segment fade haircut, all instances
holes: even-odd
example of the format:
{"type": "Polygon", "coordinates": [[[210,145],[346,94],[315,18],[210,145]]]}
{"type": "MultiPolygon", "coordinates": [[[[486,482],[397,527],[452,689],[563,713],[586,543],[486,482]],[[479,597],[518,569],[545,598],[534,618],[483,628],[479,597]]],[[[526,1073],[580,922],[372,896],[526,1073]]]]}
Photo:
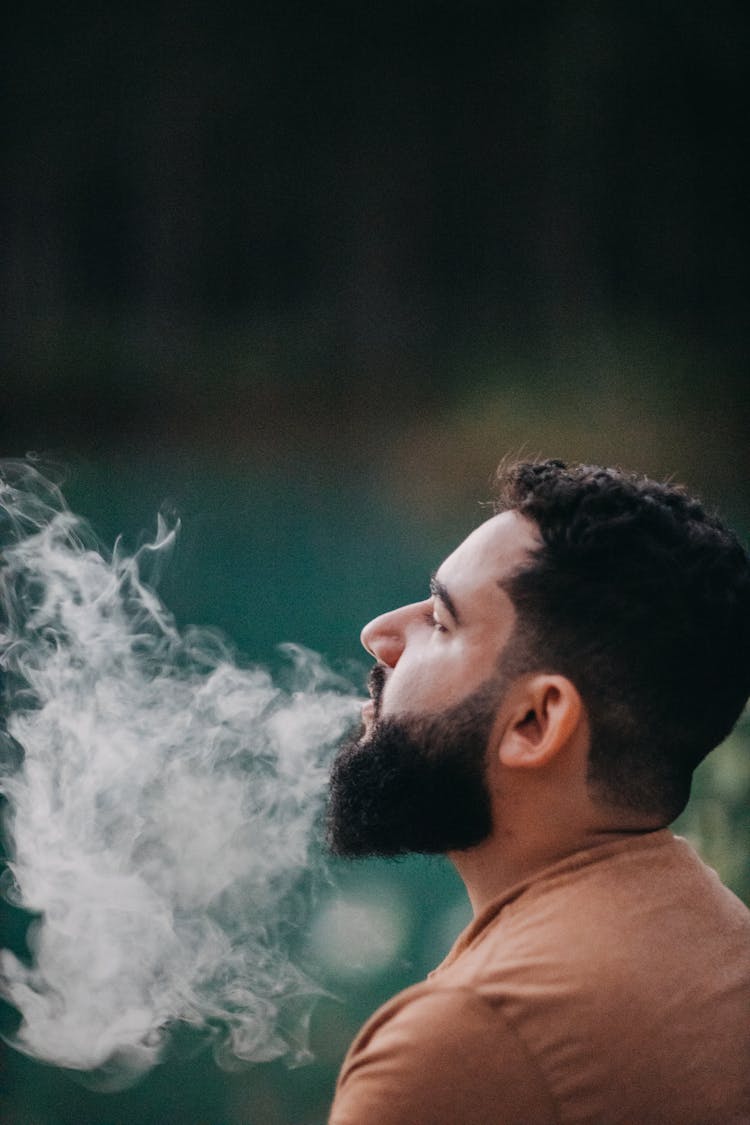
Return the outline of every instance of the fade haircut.
{"type": "Polygon", "coordinates": [[[514,675],[535,671],[561,672],[575,684],[586,707],[591,733],[588,779],[598,798],[612,804],[674,819],[688,802],[693,768],[731,731],[750,693],[750,558],[734,533],[682,488],[615,469],[552,461],[518,463],[498,470],[498,510],[514,510],[536,523],[542,542],[529,562],[502,583],[519,615],[504,665],[514,675]]]}

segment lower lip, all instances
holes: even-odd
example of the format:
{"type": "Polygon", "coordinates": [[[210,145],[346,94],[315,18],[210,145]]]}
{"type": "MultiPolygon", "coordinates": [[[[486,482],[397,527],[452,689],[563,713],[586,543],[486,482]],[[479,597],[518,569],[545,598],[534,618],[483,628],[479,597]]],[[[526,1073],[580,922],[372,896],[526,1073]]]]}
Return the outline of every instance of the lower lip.
{"type": "Polygon", "coordinates": [[[368,700],[363,705],[361,711],[363,719],[370,719],[374,717],[375,711],[375,705],[373,700],[368,700]]]}

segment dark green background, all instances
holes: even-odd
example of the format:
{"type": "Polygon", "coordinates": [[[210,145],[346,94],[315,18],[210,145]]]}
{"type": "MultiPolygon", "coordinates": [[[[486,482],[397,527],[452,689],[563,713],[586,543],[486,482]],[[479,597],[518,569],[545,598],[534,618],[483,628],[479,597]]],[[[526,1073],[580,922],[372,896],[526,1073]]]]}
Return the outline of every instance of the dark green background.
{"type": "MultiPolygon", "coordinates": [[[[110,544],[120,531],[134,548],[164,504],[183,519],[180,541],[159,588],[178,620],[220,626],[248,658],[273,665],[278,642],[306,643],[360,678],[367,667],[356,638],[364,621],[397,602],[422,595],[429,572],[482,515],[494,466],[505,454],[541,454],[607,462],[681,479],[748,532],[748,292],[744,91],[750,22],[745,4],[490,3],[126,5],[117,9],[77,2],[28,5],[8,19],[0,40],[2,97],[0,457],[36,451],[66,467],[68,500],[110,544]]],[[[292,1072],[275,1063],[228,1075],[184,1041],[139,1087],[103,1096],[4,1047],[0,1056],[0,1118],[4,1125],[306,1125],[324,1121],[337,1065],[359,1022],[393,990],[421,977],[445,950],[447,916],[460,927],[462,891],[450,869],[437,860],[339,866],[334,873],[342,896],[371,895],[408,919],[408,944],[384,970],[327,982],[339,999],[322,1005],[312,1030],[317,1062],[292,1072]]],[[[737,891],[748,899],[750,769],[746,726],[701,771],[684,827],[737,891]]],[[[3,940],[20,942],[23,921],[5,908],[3,940]]]]}

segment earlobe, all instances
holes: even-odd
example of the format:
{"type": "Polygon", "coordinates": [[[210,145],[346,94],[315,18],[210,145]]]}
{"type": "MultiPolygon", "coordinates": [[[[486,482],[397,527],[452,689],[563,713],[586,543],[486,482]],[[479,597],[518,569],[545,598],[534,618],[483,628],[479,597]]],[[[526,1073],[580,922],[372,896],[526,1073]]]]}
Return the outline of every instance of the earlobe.
{"type": "Polygon", "coordinates": [[[569,744],[579,729],[583,718],[583,705],[577,689],[567,678],[556,675],[535,675],[523,685],[523,692],[518,704],[505,727],[499,747],[499,761],[508,768],[534,769],[546,766],[569,744]]]}

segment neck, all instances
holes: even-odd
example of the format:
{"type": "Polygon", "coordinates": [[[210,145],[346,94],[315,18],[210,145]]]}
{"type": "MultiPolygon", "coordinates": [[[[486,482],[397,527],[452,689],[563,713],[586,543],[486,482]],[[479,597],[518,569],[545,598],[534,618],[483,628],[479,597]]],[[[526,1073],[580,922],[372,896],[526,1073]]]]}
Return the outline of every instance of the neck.
{"type": "Polygon", "coordinates": [[[540,817],[532,829],[515,828],[495,829],[490,837],[480,845],[465,851],[450,853],[449,857],[464,882],[475,916],[494,900],[518,883],[525,881],[552,864],[599,845],[648,833],[664,826],[662,822],[645,818],[597,818],[575,826],[551,823],[550,818],[540,817]]]}

